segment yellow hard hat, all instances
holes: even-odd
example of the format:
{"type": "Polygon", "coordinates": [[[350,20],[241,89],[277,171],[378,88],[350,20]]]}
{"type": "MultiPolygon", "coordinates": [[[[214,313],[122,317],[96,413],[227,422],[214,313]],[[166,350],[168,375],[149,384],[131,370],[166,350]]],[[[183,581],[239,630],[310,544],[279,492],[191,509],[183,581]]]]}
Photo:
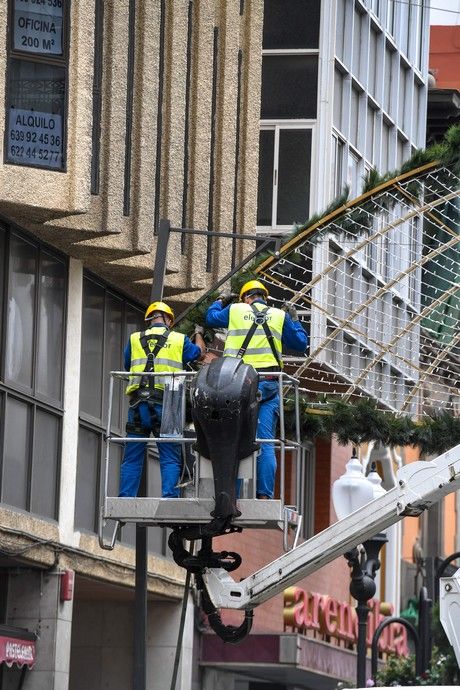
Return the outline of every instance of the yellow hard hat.
{"type": "Polygon", "coordinates": [[[242,287],[240,291],[240,300],[243,300],[245,294],[249,292],[256,291],[262,291],[268,298],[268,290],[260,281],[256,280],[252,280],[245,283],[242,287]]]}
{"type": "Polygon", "coordinates": [[[166,303],[159,301],[150,304],[145,313],[145,317],[144,318],[146,321],[151,319],[156,312],[160,312],[168,315],[174,322],[174,312],[166,303]]]}

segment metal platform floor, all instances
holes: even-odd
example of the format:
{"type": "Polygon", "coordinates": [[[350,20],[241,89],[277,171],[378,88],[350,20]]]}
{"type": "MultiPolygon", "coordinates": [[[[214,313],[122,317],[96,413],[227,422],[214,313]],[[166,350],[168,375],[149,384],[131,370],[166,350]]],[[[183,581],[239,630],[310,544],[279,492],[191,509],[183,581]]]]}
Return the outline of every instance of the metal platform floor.
{"type": "MultiPolygon", "coordinates": [[[[214,507],[214,499],[210,498],[130,498],[107,497],[103,509],[103,518],[121,521],[160,525],[209,523],[211,519],[210,513],[214,507]]],[[[237,505],[242,514],[239,518],[234,519],[232,524],[243,527],[278,528],[288,519],[289,524],[296,524],[298,515],[295,509],[284,506],[280,500],[274,500],[241,499],[237,501],[237,505]]]]}

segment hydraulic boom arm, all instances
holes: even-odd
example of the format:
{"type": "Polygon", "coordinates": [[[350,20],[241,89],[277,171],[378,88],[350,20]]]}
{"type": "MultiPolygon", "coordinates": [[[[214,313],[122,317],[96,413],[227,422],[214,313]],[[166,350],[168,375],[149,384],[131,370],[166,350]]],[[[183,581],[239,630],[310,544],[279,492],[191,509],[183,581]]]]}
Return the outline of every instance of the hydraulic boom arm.
{"type": "Polygon", "coordinates": [[[219,568],[207,568],[203,573],[203,581],[210,599],[216,608],[239,609],[251,609],[281,592],[287,587],[320,568],[364,541],[407,516],[417,516],[444,496],[460,488],[460,444],[431,461],[419,461],[405,466],[397,472],[398,485],[386,493],[282,556],[240,582],[235,582],[226,570],[219,568]]]}

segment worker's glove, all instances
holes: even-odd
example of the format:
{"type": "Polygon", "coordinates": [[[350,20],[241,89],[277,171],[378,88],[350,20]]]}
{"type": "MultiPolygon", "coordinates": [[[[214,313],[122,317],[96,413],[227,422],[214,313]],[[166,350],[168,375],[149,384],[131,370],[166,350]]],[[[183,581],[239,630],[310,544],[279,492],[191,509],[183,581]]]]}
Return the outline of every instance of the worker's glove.
{"type": "Polygon", "coordinates": [[[299,319],[295,306],[288,303],[283,304],[283,308],[290,317],[291,317],[292,321],[298,321],[299,319]]]}
{"type": "Polygon", "coordinates": [[[223,309],[224,308],[236,301],[238,300],[238,295],[235,293],[227,293],[218,297],[218,302],[219,300],[222,304],[223,309]]]}
{"type": "Polygon", "coordinates": [[[195,324],[193,333],[190,337],[191,341],[194,342],[196,341],[196,336],[199,335],[203,338],[204,334],[204,327],[197,324],[195,324]]]}

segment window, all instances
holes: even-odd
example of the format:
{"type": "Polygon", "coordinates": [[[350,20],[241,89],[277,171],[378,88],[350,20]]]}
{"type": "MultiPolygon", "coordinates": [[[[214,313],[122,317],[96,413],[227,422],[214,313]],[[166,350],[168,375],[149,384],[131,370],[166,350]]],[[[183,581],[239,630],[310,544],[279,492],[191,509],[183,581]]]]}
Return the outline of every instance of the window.
{"type": "Polygon", "coordinates": [[[320,0],[289,0],[288,9],[285,2],[278,0],[264,0],[263,49],[277,49],[281,48],[288,49],[318,48],[319,42],[320,0]]]}
{"type": "Polygon", "coordinates": [[[0,353],[0,417],[1,501],[5,503],[51,519],[57,519],[59,467],[61,435],[66,309],[67,264],[61,256],[5,226],[0,226],[0,311],[2,294],[6,308],[2,321],[4,328],[4,348],[0,353]]]}
{"type": "Polygon", "coordinates": [[[351,92],[351,101],[350,124],[350,136],[349,134],[350,142],[357,148],[359,148],[359,120],[360,98],[360,92],[356,88],[352,87],[351,92]]]}
{"type": "Polygon", "coordinates": [[[343,85],[344,79],[342,73],[337,69],[335,69],[334,76],[334,114],[333,119],[334,125],[339,131],[343,131],[343,85]]]}
{"type": "Polygon", "coordinates": [[[387,8],[386,23],[386,27],[388,32],[393,35],[394,33],[394,0],[387,0],[387,8]]]}
{"type": "Polygon", "coordinates": [[[375,164],[375,134],[376,116],[376,112],[373,107],[368,104],[367,109],[367,116],[366,139],[366,157],[370,163],[375,164]]]}
{"type": "Polygon", "coordinates": [[[311,160],[312,128],[290,127],[276,126],[270,127],[264,127],[260,133],[260,150],[258,192],[258,214],[257,225],[261,226],[290,228],[296,222],[303,222],[309,215],[310,176],[311,160]]]}
{"type": "Polygon", "coordinates": [[[313,444],[308,443],[302,447],[301,454],[300,476],[297,482],[297,493],[298,491],[297,503],[300,512],[303,518],[302,527],[302,538],[307,539],[312,537],[314,533],[315,500],[315,450],[313,444]]]}
{"type": "Polygon", "coordinates": [[[365,78],[365,72],[366,62],[363,47],[364,38],[367,34],[367,15],[356,12],[354,14],[353,45],[352,70],[355,76],[362,82],[365,78]]]}
{"type": "MultiPolygon", "coordinates": [[[[105,451],[104,434],[106,429],[109,392],[109,371],[122,369],[122,354],[130,333],[140,329],[143,323],[143,309],[127,300],[87,275],[83,283],[81,376],[80,383],[80,424],[78,444],[75,519],[75,528],[96,531],[98,515],[100,471],[103,455],[105,451]]],[[[111,432],[123,436],[127,414],[127,399],[124,393],[125,381],[114,386],[111,432]]],[[[118,493],[119,468],[122,457],[122,448],[112,443],[109,473],[109,492],[112,496],[118,493]]],[[[161,494],[156,474],[148,469],[148,495],[157,496],[161,494]]],[[[159,528],[150,530],[149,546],[161,552],[162,532],[159,528]]],[[[134,527],[123,528],[122,540],[132,543],[134,539],[134,527]]]]}
{"type": "Polygon", "coordinates": [[[269,54],[263,56],[262,79],[261,119],[312,119],[316,117],[317,107],[317,91],[318,59],[317,55],[291,54],[275,55],[269,54]]]}
{"type": "Polygon", "coordinates": [[[335,198],[341,194],[343,186],[343,166],[344,146],[344,142],[333,134],[333,172],[331,180],[332,188],[332,197],[335,198]]]}
{"type": "Polygon", "coordinates": [[[382,173],[388,172],[390,165],[390,150],[391,142],[392,128],[385,122],[383,122],[382,127],[382,135],[381,158],[381,164],[380,168],[382,173]]]}
{"type": "Polygon", "coordinates": [[[350,198],[353,198],[357,196],[361,190],[362,182],[360,175],[360,159],[357,155],[350,151],[348,157],[347,182],[350,188],[350,198]]]}
{"type": "Polygon", "coordinates": [[[346,0],[337,0],[337,8],[336,31],[336,54],[339,59],[343,62],[344,58],[344,43],[346,18],[346,0]]]}
{"type": "Polygon", "coordinates": [[[28,0],[10,0],[10,38],[7,76],[7,125],[5,133],[5,162],[9,163],[60,170],[65,169],[65,123],[68,38],[67,34],[69,3],[62,0],[48,0],[29,4],[28,0]]]}
{"type": "Polygon", "coordinates": [[[369,92],[373,97],[378,99],[378,71],[380,67],[379,62],[379,36],[375,30],[371,28],[369,40],[369,63],[368,72],[369,92]]]}
{"type": "Polygon", "coordinates": [[[385,67],[384,90],[384,108],[388,114],[393,114],[392,94],[392,90],[394,70],[394,61],[393,59],[394,55],[393,51],[389,49],[388,44],[385,49],[385,67]]]}
{"type": "Polygon", "coordinates": [[[406,100],[406,89],[407,71],[401,63],[399,74],[399,86],[398,109],[398,121],[399,125],[402,129],[406,129],[405,126],[405,110],[407,109],[406,100]]]}

